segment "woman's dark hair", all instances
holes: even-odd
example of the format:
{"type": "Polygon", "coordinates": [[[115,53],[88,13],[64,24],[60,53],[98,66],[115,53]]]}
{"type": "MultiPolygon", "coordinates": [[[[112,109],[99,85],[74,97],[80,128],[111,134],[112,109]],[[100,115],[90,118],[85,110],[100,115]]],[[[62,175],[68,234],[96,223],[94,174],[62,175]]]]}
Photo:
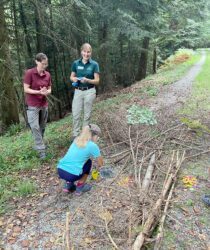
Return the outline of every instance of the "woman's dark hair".
{"type": "Polygon", "coordinates": [[[41,62],[44,60],[48,59],[46,55],[47,54],[42,53],[38,53],[35,58],[36,61],[41,62]]]}

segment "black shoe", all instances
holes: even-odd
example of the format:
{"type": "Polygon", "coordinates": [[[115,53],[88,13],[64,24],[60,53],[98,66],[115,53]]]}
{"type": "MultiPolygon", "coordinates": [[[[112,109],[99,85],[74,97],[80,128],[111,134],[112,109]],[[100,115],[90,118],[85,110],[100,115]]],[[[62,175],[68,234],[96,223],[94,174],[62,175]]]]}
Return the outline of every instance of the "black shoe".
{"type": "Polygon", "coordinates": [[[63,192],[69,193],[70,192],[74,192],[76,189],[76,185],[73,183],[69,182],[65,182],[63,188],[63,192]]]}

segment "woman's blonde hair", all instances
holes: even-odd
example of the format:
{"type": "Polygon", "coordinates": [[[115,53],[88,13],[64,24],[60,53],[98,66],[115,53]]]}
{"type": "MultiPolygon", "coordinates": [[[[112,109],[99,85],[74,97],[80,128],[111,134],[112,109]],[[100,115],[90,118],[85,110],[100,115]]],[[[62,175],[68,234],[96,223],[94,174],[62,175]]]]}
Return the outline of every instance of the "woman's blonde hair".
{"type": "Polygon", "coordinates": [[[91,138],[92,136],[89,126],[85,126],[85,128],[84,126],[81,133],[75,140],[75,142],[78,147],[85,147],[87,143],[91,138]]]}
{"type": "Polygon", "coordinates": [[[100,128],[96,125],[94,124],[90,124],[88,125],[83,127],[81,134],[75,139],[75,142],[78,147],[85,147],[88,141],[91,140],[94,135],[97,135],[98,136],[101,132],[100,128]]]}
{"type": "Polygon", "coordinates": [[[81,51],[85,49],[90,49],[91,53],[92,52],[92,48],[90,44],[88,43],[84,43],[81,47],[81,51]]]}

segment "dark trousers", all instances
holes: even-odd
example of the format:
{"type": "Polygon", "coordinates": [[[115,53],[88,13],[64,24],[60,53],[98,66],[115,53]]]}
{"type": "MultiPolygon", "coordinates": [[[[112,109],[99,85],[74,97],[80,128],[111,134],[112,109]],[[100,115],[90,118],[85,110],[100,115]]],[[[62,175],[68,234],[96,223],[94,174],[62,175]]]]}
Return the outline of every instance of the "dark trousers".
{"type": "Polygon", "coordinates": [[[90,158],[84,165],[83,167],[83,171],[81,175],[78,176],[70,173],[66,171],[59,168],[58,169],[58,174],[60,178],[70,182],[74,182],[81,179],[84,174],[90,175],[89,174],[92,166],[92,162],[90,158]]]}

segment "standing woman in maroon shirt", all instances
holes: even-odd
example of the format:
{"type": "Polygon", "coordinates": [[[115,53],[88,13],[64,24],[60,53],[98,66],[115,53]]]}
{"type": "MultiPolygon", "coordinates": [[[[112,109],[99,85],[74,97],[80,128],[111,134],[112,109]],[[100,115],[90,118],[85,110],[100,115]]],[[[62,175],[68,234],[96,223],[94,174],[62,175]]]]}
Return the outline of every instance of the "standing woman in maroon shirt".
{"type": "Polygon", "coordinates": [[[27,112],[28,122],[30,126],[34,139],[35,144],[34,149],[38,152],[41,159],[44,159],[46,156],[46,147],[43,140],[46,123],[47,123],[48,111],[47,95],[51,94],[51,78],[50,73],[46,71],[48,64],[48,59],[46,55],[42,53],[38,53],[35,59],[36,65],[37,66],[33,68],[26,71],[24,77],[24,91],[26,95],[27,112]]]}

